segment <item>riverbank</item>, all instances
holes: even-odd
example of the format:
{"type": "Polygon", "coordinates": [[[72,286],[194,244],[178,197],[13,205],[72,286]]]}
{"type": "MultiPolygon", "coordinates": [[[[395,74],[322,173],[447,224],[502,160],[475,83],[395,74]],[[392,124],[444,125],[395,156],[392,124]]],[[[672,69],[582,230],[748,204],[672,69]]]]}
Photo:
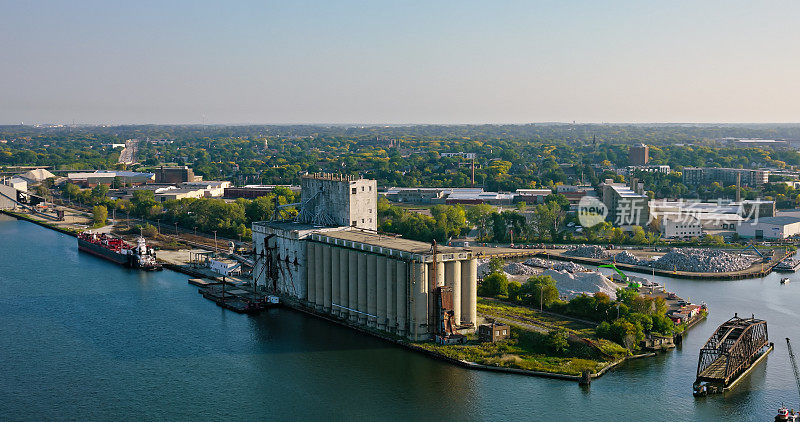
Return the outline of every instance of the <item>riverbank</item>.
{"type": "Polygon", "coordinates": [[[36,218],[24,213],[5,210],[0,210],[0,213],[13,217],[17,219],[27,221],[38,225],[47,228],[75,237],[79,234],[79,230],[64,226],[45,220],[36,218]]]}
{"type": "Polygon", "coordinates": [[[574,262],[576,263],[595,266],[613,263],[620,269],[646,274],[656,275],[664,277],[679,278],[701,280],[734,280],[763,277],[769,275],[773,270],[776,265],[791,254],[784,256],[766,263],[757,263],[746,269],[739,271],[710,273],[679,271],[675,270],[671,271],[656,269],[650,267],[614,262],[609,259],[600,259],[566,256],[560,252],[553,251],[549,252],[538,252],[533,255],[540,258],[574,262]]]}
{"type": "MultiPolygon", "coordinates": [[[[517,322],[510,322],[512,329],[512,340],[498,343],[479,343],[475,335],[469,336],[467,345],[442,346],[431,342],[417,343],[366,328],[352,325],[347,322],[319,314],[299,303],[287,302],[288,307],[374,336],[441,360],[466,368],[575,381],[580,381],[580,374],[587,370],[592,378],[600,377],[609,370],[630,359],[654,355],[655,354],[623,355],[621,349],[604,355],[591,346],[573,341],[570,346],[570,353],[563,356],[551,353],[546,350],[544,333],[529,329],[517,322]]],[[[77,231],[55,225],[20,213],[4,212],[10,216],[36,224],[74,237],[77,231]]],[[[209,275],[173,261],[165,266],[170,269],[195,277],[205,277],[209,275]]],[[[580,331],[574,327],[569,331],[574,335],[580,331]]]]}

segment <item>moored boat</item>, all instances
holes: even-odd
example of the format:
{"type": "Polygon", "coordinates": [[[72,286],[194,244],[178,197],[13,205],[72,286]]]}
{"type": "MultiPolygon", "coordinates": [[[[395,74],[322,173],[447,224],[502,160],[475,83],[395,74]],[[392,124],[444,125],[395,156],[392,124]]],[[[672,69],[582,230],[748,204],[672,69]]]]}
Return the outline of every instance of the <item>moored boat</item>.
{"type": "Polygon", "coordinates": [[[793,409],[791,411],[784,406],[778,409],[778,414],[776,415],[774,420],[777,422],[796,422],[800,421],[800,414],[796,413],[793,409]]]}
{"type": "Polygon", "coordinates": [[[146,241],[141,237],[137,238],[137,246],[131,246],[121,239],[105,234],[92,233],[87,231],[78,234],[77,238],[79,250],[108,260],[118,264],[145,270],[159,270],[163,267],[157,262],[154,250],[146,245],[146,241]]]}

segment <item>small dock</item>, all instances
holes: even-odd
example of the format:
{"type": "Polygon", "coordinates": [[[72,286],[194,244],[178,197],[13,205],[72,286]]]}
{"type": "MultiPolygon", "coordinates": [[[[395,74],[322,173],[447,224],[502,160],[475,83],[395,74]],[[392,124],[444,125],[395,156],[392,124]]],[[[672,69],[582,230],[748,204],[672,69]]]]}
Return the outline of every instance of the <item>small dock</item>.
{"type": "Polygon", "coordinates": [[[222,283],[218,281],[201,278],[193,278],[188,280],[188,283],[198,287],[202,288],[214,285],[219,285],[222,283]]]}
{"type": "Polygon", "coordinates": [[[277,296],[247,290],[237,287],[230,287],[226,288],[220,283],[216,283],[200,288],[199,291],[203,297],[214,302],[222,308],[231,310],[238,313],[255,314],[270,308],[280,306],[277,296]]]}
{"type": "Polygon", "coordinates": [[[790,273],[797,272],[800,268],[800,260],[788,258],[777,264],[774,268],[776,272],[792,272],[790,273]]]}

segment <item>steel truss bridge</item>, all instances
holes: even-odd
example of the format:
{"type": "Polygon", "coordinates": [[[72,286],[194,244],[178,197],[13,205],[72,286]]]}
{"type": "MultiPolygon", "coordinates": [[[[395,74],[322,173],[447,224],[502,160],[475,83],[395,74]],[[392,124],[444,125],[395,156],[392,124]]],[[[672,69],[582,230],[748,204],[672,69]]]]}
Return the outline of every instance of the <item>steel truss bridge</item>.
{"type": "Polygon", "coordinates": [[[768,345],[768,334],[766,321],[753,318],[742,318],[735,316],[719,326],[700,351],[697,372],[697,382],[706,382],[717,383],[727,386],[750,367],[759,353],[768,345]]]}

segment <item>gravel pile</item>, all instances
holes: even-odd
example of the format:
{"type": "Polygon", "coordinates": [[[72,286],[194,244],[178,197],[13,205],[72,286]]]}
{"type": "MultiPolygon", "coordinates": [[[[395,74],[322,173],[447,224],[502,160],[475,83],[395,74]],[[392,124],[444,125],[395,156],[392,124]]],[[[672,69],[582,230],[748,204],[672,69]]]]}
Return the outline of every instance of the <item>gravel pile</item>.
{"type": "Polygon", "coordinates": [[[491,273],[491,270],[489,264],[490,260],[488,259],[480,259],[476,262],[478,262],[477,270],[477,274],[478,278],[482,278],[486,276],[491,273]]]}
{"type": "Polygon", "coordinates": [[[568,250],[563,255],[567,256],[587,258],[598,259],[606,259],[610,256],[603,248],[597,245],[581,245],[568,250]]]}
{"type": "Polygon", "coordinates": [[[525,265],[543,268],[546,268],[571,272],[585,272],[589,270],[587,268],[579,264],[569,261],[565,262],[559,261],[548,261],[544,259],[538,258],[530,258],[524,262],[525,265]]]}
{"type": "Polygon", "coordinates": [[[737,253],[732,253],[727,251],[704,249],[684,248],[686,249],[672,249],[666,254],[653,263],[653,267],[665,270],[672,270],[698,272],[721,272],[738,271],[746,269],[753,265],[757,258],[737,253]]]}
{"type": "MultiPolygon", "coordinates": [[[[479,259],[478,262],[477,272],[478,278],[483,278],[491,273],[490,264],[490,259],[479,259]]],[[[507,276],[513,275],[507,272],[503,271],[501,272],[507,276]]]]}
{"type": "Polygon", "coordinates": [[[566,271],[575,273],[576,272],[585,272],[589,271],[587,268],[579,264],[570,261],[568,262],[557,262],[552,265],[552,268],[556,270],[566,271]]]}
{"type": "Polygon", "coordinates": [[[651,266],[653,262],[652,260],[644,259],[637,258],[635,255],[628,251],[622,251],[614,256],[614,261],[618,263],[622,263],[627,264],[645,266],[651,266]]]}
{"type": "Polygon", "coordinates": [[[531,266],[520,263],[509,263],[504,267],[504,271],[509,274],[514,275],[534,275],[539,272],[531,266]]]}
{"type": "Polygon", "coordinates": [[[551,277],[556,281],[556,287],[561,295],[571,299],[581,294],[593,295],[594,293],[601,292],[608,294],[612,300],[616,299],[616,293],[617,285],[612,282],[605,276],[597,272],[586,272],[572,273],[565,271],[547,270],[542,273],[551,277]]]}

